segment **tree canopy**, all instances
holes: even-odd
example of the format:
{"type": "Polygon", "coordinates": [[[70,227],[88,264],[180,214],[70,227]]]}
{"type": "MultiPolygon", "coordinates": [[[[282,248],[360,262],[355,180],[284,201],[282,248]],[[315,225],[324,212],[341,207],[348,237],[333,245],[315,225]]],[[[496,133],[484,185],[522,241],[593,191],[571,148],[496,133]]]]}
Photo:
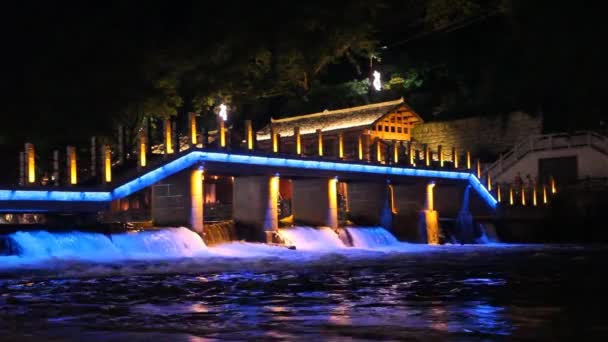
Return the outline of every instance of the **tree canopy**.
{"type": "Polygon", "coordinates": [[[555,129],[594,127],[606,116],[600,112],[598,71],[604,63],[596,49],[599,12],[591,4],[566,4],[543,1],[507,0],[411,0],[296,2],[281,1],[247,2],[229,0],[215,3],[196,1],[145,3],[127,1],[67,4],[40,2],[6,6],[7,20],[2,22],[6,49],[3,57],[2,116],[6,119],[0,142],[17,146],[27,139],[50,146],[83,141],[92,135],[110,135],[118,123],[137,128],[145,116],[164,117],[195,111],[211,117],[218,102],[229,103],[235,115],[265,122],[268,118],[403,96],[424,116],[443,118],[469,114],[495,114],[518,109],[544,113],[545,117],[554,118],[555,129]],[[386,90],[378,94],[369,90],[370,69],[382,70],[386,90]],[[586,112],[584,118],[572,114],[586,112]]]}

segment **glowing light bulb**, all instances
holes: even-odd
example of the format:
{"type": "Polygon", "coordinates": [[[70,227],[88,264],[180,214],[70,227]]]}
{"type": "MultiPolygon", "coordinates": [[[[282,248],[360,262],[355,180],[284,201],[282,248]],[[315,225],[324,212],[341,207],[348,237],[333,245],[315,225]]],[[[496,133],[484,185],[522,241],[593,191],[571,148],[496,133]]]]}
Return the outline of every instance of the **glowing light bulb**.
{"type": "Polygon", "coordinates": [[[224,121],[228,120],[227,119],[227,106],[223,103],[219,105],[220,110],[218,114],[222,119],[224,121]]]}
{"type": "Polygon", "coordinates": [[[381,89],[381,75],[378,71],[374,71],[373,74],[373,83],[372,81],[373,86],[376,91],[380,91],[381,89]]]}

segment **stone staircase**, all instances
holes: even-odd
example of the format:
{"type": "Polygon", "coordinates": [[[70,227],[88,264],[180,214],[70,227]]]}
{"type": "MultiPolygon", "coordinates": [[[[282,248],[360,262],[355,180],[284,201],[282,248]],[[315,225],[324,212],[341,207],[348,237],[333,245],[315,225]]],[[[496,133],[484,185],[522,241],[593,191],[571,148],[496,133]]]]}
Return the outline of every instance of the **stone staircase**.
{"type": "Polygon", "coordinates": [[[521,141],[517,144],[508,152],[500,155],[499,159],[492,164],[488,166],[484,173],[487,177],[488,173],[492,179],[497,180],[505,173],[516,165],[527,156],[549,151],[562,151],[566,154],[575,149],[586,148],[590,148],[608,157],[608,137],[591,131],[583,131],[572,133],[563,133],[536,135],[531,136],[527,139],[521,141]]]}

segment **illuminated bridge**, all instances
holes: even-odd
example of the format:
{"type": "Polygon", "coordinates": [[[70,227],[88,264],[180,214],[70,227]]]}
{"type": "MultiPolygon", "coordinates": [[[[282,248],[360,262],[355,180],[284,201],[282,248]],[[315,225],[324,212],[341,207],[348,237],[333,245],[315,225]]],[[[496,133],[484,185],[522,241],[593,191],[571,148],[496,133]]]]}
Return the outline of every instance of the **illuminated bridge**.
{"type": "Polygon", "coordinates": [[[0,190],[0,211],[6,213],[24,212],[61,213],[110,213],[121,210],[121,204],[133,196],[148,193],[150,218],[155,226],[184,225],[203,234],[205,227],[206,184],[213,179],[228,178],[232,219],[235,223],[271,240],[279,225],[280,197],[289,199],[293,222],[310,225],[336,228],[344,223],[386,226],[404,240],[426,240],[431,243],[437,243],[439,219],[449,219],[469,236],[475,218],[492,218],[498,202],[470,169],[451,167],[414,167],[413,157],[398,163],[397,153],[392,161],[380,160],[374,162],[362,157],[359,149],[360,160],[346,160],[334,157],[320,156],[315,157],[280,153],[276,150],[268,152],[255,151],[251,149],[231,150],[223,146],[199,148],[194,144],[191,148],[164,156],[147,165],[129,170],[120,175],[108,176],[113,165],[108,161],[105,166],[106,180],[103,184],[84,186],[29,186],[0,190]]]}

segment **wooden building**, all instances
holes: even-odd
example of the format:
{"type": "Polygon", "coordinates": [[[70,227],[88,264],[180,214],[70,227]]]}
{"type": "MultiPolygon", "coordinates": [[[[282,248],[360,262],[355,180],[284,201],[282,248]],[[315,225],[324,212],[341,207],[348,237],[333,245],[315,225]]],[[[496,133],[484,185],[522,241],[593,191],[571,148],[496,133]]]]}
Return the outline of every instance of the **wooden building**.
{"type": "Polygon", "coordinates": [[[386,144],[411,140],[411,130],[414,126],[423,122],[422,118],[401,99],[348,108],[332,110],[280,119],[271,119],[271,123],[257,132],[257,140],[260,147],[270,148],[272,134],[278,135],[280,140],[278,148],[283,151],[288,152],[295,150],[295,132],[299,129],[302,142],[302,155],[318,155],[319,128],[323,141],[323,155],[337,156],[338,136],[342,136],[344,147],[345,157],[357,157],[352,155],[358,148],[359,137],[363,137],[364,143],[369,146],[379,140],[386,144]]]}

